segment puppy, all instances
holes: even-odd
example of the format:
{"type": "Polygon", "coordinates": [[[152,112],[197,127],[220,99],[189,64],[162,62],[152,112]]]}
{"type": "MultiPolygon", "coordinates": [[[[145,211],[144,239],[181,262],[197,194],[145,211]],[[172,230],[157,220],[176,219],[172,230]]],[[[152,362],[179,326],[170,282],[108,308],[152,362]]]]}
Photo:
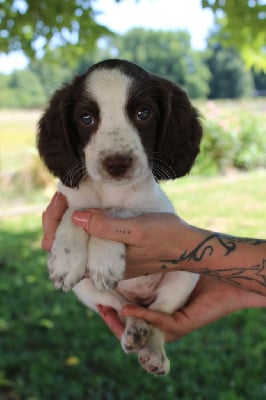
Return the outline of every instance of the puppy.
{"type": "MultiPolygon", "coordinates": [[[[66,291],[72,289],[82,302],[95,310],[96,304],[111,306],[118,311],[126,304],[135,303],[171,314],[185,304],[198,280],[198,275],[181,271],[164,273],[124,280],[125,266],[125,244],[89,236],[70,221],[73,211],[93,207],[105,209],[112,215],[123,218],[153,212],[175,212],[173,205],[158,185],[158,181],[176,178],[188,173],[198,153],[202,132],[197,113],[185,93],[181,88],[165,79],[154,75],[130,62],[112,59],[101,62],[93,66],[85,73],[55,92],[39,123],[39,129],[37,142],[40,155],[49,170],[60,179],[59,189],[67,198],[69,206],[58,228],[48,263],[49,273],[55,287],[66,291]],[[90,279],[83,276],[89,275],[90,279]]],[[[167,374],[171,368],[164,349],[164,335],[160,330],[140,319],[126,318],[121,344],[125,352],[137,352],[140,364],[149,372],[159,375],[167,374]]]]}

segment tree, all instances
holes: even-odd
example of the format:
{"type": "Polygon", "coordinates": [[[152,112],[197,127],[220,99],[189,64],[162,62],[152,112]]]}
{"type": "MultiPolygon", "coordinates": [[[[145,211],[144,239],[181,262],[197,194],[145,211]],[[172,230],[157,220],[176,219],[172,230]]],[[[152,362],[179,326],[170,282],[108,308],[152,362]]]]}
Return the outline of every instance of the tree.
{"type": "Polygon", "coordinates": [[[68,47],[68,55],[75,51],[75,54],[80,54],[93,48],[97,39],[101,36],[107,34],[112,34],[109,30],[95,22],[95,13],[91,6],[91,0],[66,0],[62,1],[50,0],[44,0],[40,1],[32,0],[0,0],[0,48],[3,52],[8,53],[12,51],[21,50],[29,57],[41,56],[45,53],[53,51],[57,47],[68,47]]]}
{"type": "Polygon", "coordinates": [[[252,73],[254,81],[256,93],[257,95],[266,96],[266,73],[265,73],[262,71],[259,72],[254,70],[253,69],[252,73]]]}
{"type": "Polygon", "coordinates": [[[229,0],[201,0],[203,8],[210,8],[215,14],[217,18],[217,21],[221,28],[220,33],[220,42],[224,45],[238,49],[249,68],[254,67],[266,71],[266,51],[265,47],[266,41],[266,4],[265,0],[239,0],[235,1],[229,0]]]}
{"type": "Polygon", "coordinates": [[[158,31],[136,28],[129,31],[124,35],[117,36],[109,40],[107,49],[109,53],[130,60],[139,64],[144,68],[154,73],[165,77],[183,86],[188,92],[191,97],[196,98],[200,97],[204,98],[208,95],[209,87],[208,83],[210,76],[209,71],[204,61],[204,54],[192,50],[190,42],[190,36],[188,32],[184,31],[158,31]]]}
{"type": "Polygon", "coordinates": [[[21,71],[16,71],[9,76],[2,75],[0,80],[2,83],[0,89],[0,107],[21,108],[19,107],[33,108],[37,108],[43,105],[47,101],[47,97],[45,95],[44,89],[40,81],[38,76],[33,72],[29,70],[25,70],[21,71]]]}
{"type": "Polygon", "coordinates": [[[61,59],[61,62],[57,62],[51,63],[49,59],[47,61],[45,57],[41,60],[33,60],[29,66],[29,70],[34,73],[38,77],[41,84],[47,100],[57,88],[63,83],[65,83],[71,79],[73,75],[73,71],[65,61],[61,59]]]}
{"type": "MultiPolygon", "coordinates": [[[[86,0],[0,0],[0,50],[7,53],[16,50],[21,50],[32,59],[37,55],[52,52],[57,46],[67,47],[67,51],[64,56],[68,55],[69,59],[81,56],[84,52],[92,49],[99,37],[112,34],[108,29],[95,22],[95,7],[96,1],[86,0]]],[[[266,12],[265,0],[201,0],[202,8],[210,8],[217,16],[222,27],[222,37],[223,41],[233,47],[238,48],[248,65],[266,70],[266,59],[265,54],[266,32],[265,26],[266,12]]],[[[112,0],[118,2],[124,0],[112,0]]]]}
{"type": "Polygon", "coordinates": [[[244,97],[252,95],[253,89],[253,82],[251,72],[247,70],[241,58],[235,49],[225,48],[218,43],[211,48],[210,55],[208,61],[208,65],[211,72],[210,89],[209,98],[230,98],[232,99],[244,97]]]}

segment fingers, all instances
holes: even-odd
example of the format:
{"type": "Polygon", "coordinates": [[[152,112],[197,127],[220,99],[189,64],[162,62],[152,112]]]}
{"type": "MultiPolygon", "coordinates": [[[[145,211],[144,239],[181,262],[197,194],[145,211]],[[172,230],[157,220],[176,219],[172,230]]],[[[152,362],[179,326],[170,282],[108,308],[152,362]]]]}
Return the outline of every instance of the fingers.
{"type": "Polygon", "coordinates": [[[165,340],[168,342],[179,339],[180,338],[191,332],[196,328],[193,323],[184,309],[177,311],[173,314],[168,314],[138,306],[132,305],[126,305],[121,309],[120,315],[124,317],[134,317],[143,319],[161,330],[165,333],[165,340]]]}
{"type": "Polygon", "coordinates": [[[73,213],[72,222],[83,228],[90,234],[94,236],[107,239],[121,242],[132,245],[137,244],[142,242],[142,238],[146,233],[146,228],[143,220],[146,216],[130,218],[116,218],[109,216],[107,212],[99,209],[91,209],[87,211],[78,211],[73,213]]]}
{"type": "Polygon", "coordinates": [[[77,211],[73,213],[72,222],[83,228],[91,235],[102,238],[116,241],[135,246],[144,246],[152,240],[157,240],[157,236],[161,239],[162,229],[167,230],[173,227],[176,228],[176,224],[177,216],[170,213],[148,213],[144,215],[134,217],[120,218],[111,217],[106,211],[98,209],[90,209],[86,211],[77,211]],[[154,235],[150,235],[152,231],[154,235]]]}
{"type": "Polygon", "coordinates": [[[97,305],[97,309],[102,318],[107,325],[117,338],[120,340],[123,333],[125,327],[118,316],[117,312],[112,308],[110,307],[106,307],[101,305],[97,305]]]}
{"type": "Polygon", "coordinates": [[[64,213],[68,207],[66,199],[60,192],[56,192],[47,208],[42,215],[43,231],[44,232],[41,245],[43,249],[47,251],[51,251],[52,246],[57,228],[61,220],[64,213]]]}

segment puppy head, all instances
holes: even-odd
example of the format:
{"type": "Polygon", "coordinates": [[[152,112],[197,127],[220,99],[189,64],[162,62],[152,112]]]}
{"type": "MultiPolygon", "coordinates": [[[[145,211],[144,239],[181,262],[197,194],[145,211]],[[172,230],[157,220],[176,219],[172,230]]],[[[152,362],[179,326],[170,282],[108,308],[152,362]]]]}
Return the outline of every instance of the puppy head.
{"type": "Polygon", "coordinates": [[[107,60],[93,66],[83,75],[78,77],[55,93],[39,123],[38,146],[40,154],[50,171],[68,187],[78,187],[81,180],[88,176],[95,181],[124,184],[133,183],[143,179],[152,171],[156,179],[173,179],[188,173],[198,152],[202,132],[197,113],[191,104],[186,94],[176,85],[164,79],[148,73],[136,65],[126,61],[114,60],[107,60]]]}

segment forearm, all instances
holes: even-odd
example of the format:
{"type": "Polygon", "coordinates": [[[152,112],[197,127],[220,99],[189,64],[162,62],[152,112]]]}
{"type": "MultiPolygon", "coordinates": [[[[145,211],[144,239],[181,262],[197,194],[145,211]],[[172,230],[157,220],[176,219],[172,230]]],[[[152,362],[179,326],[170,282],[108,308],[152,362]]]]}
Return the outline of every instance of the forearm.
{"type": "Polygon", "coordinates": [[[189,242],[190,244],[184,252],[172,258],[161,260],[161,269],[168,270],[184,270],[210,276],[216,277],[236,286],[259,294],[266,295],[266,241],[257,239],[240,238],[189,227],[191,231],[189,242]]]}
{"type": "Polygon", "coordinates": [[[240,238],[197,228],[188,224],[176,215],[168,213],[155,213],[127,219],[113,218],[109,216],[101,210],[90,210],[90,211],[75,213],[74,222],[91,234],[99,237],[122,242],[127,245],[127,265],[125,279],[154,273],[181,270],[198,273],[204,275],[216,277],[234,286],[266,296],[266,240],[240,238]]]}

